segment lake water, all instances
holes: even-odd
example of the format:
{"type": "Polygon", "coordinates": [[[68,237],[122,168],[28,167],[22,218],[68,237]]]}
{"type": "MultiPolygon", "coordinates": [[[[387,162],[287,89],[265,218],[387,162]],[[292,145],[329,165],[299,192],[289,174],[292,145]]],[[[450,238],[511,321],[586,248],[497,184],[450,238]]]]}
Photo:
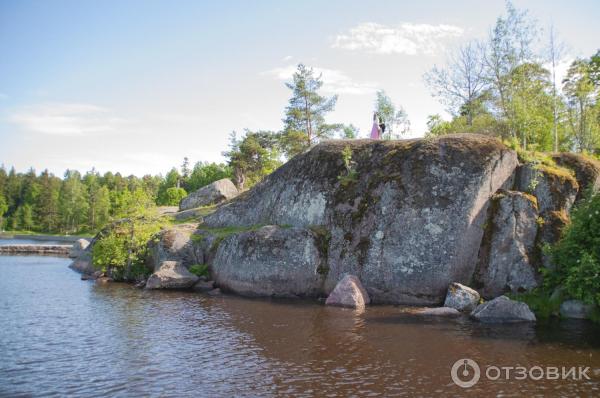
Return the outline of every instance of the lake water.
{"type": "Polygon", "coordinates": [[[124,284],[98,285],[91,281],[81,281],[79,275],[67,268],[68,260],[48,257],[0,257],[0,396],[205,396],[209,397],[254,396],[308,396],[331,397],[360,396],[496,396],[600,396],[600,329],[586,322],[559,322],[543,325],[483,326],[464,318],[449,320],[420,318],[402,313],[402,308],[389,306],[371,307],[364,312],[326,307],[315,302],[252,300],[231,296],[215,297],[183,292],[143,291],[124,284]],[[491,381],[483,378],[471,389],[462,389],[453,384],[450,375],[451,365],[460,358],[471,358],[484,366],[589,366],[591,381],[558,380],[527,380],[491,381]]]}

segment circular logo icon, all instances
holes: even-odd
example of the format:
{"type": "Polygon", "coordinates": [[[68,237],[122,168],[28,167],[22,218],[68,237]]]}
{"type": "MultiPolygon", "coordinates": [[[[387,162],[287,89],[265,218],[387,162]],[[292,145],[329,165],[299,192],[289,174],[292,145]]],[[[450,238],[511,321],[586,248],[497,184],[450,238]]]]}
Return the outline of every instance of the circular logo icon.
{"type": "Polygon", "coordinates": [[[451,376],[454,383],[459,386],[463,388],[470,388],[478,382],[480,378],[480,369],[478,364],[472,359],[464,358],[456,361],[453,365],[451,371],[451,376]]]}

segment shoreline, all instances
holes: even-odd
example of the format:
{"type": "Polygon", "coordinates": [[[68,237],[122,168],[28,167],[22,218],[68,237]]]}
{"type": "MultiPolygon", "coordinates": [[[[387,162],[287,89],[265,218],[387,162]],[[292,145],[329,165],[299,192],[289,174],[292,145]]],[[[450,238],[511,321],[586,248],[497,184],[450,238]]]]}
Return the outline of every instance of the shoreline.
{"type": "Polygon", "coordinates": [[[84,239],[91,240],[94,236],[74,235],[57,235],[31,234],[33,235],[18,233],[13,233],[9,231],[4,232],[0,232],[0,239],[25,239],[39,241],[49,241],[64,242],[73,243],[80,239],[84,239]]]}
{"type": "Polygon", "coordinates": [[[8,245],[4,246],[0,246],[0,255],[42,255],[64,257],[69,257],[72,249],[72,245],[8,245]]]}

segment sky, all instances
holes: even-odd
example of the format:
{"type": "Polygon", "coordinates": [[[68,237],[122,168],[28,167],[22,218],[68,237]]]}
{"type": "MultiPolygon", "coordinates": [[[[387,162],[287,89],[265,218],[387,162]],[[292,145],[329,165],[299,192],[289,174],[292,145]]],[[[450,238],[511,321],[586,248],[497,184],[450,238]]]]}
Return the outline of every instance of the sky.
{"type": "MultiPolygon", "coordinates": [[[[328,116],[328,121],[357,125],[363,137],[370,130],[376,90],[382,89],[407,112],[412,128],[410,136],[423,136],[427,115],[445,112],[423,82],[423,74],[435,65],[443,65],[451,51],[471,39],[485,39],[497,17],[504,12],[504,1],[336,1],[304,1],[64,0],[0,0],[0,164],[23,172],[33,166],[38,172],[46,168],[61,177],[66,169],[120,172],[125,175],[164,174],[187,157],[192,161],[222,161],[232,130],[241,135],[245,129],[280,130],[290,91],[285,85],[299,62],[312,67],[324,78],[323,94],[339,96],[335,111],[328,116]]],[[[552,24],[566,47],[563,66],[575,57],[591,56],[600,46],[600,1],[514,0],[515,7],[528,10],[545,30],[552,24]]]]}

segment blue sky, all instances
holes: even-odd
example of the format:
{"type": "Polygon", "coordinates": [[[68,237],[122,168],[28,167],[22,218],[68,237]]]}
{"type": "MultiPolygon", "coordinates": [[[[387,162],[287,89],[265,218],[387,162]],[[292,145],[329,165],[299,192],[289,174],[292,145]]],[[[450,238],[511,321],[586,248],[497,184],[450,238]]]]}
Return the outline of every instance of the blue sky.
{"type": "MultiPolygon", "coordinates": [[[[322,71],[327,94],[339,93],[337,109],[329,116],[330,121],[355,124],[365,136],[370,126],[375,90],[384,88],[396,103],[404,106],[411,121],[413,137],[424,134],[426,116],[445,110],[430,96],[421,76],[435,64],[443,64],[449,50],[472,38],[485,38],[491,26],[504,9],[504,1],[332,1],[142,1],[124,0],[34,1],[0,0],[0,163],[22,170],[47,168],[59,176],[66,168],[109,170],[138,175],[163,173],[187,156],[193,161],[221,161],[231,130],[256,129],[279,129],[290,90],[283,85],[299,61],[322,71]]],[[[589,56],[600,47],[600,1],[514,1],[517,8],[527,8],[544,29],[552,23],[568,47],[563,64],[577,56],[589,56]]]]}

